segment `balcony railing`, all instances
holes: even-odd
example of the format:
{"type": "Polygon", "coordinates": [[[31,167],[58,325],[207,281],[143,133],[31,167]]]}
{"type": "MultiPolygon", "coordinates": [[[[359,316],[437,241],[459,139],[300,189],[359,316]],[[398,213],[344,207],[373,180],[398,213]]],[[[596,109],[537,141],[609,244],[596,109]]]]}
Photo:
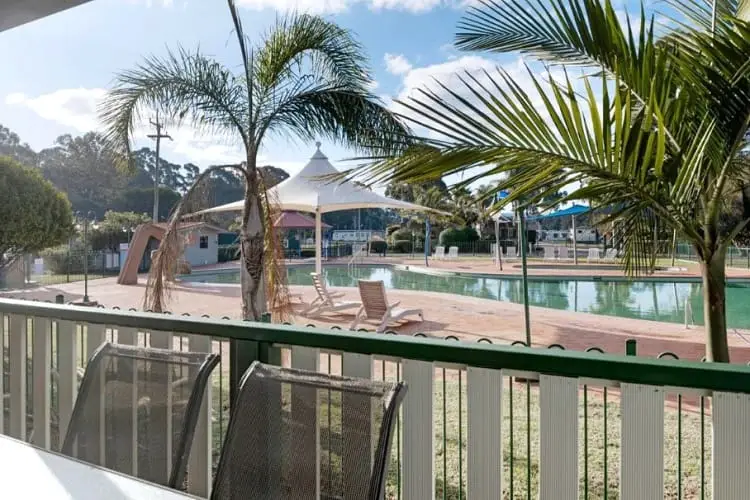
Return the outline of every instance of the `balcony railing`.
{"type": "MultiPolygon", "coordinates": [[[[0,358],[0,431],[52,450],[58,449],[75,401],[78,380],[89,354],[104,341],[222,353],[222,363],[209,386],[190,457],[187,488],[192,493],[207,497],[229,414],[231,387],[253,359],[308,369],[378,379],[401,379],[409,386],[396,433],[388,483],[388,498],[419,499],[448,498],[534,498],[551,499],[606,498],[637,499],[688,498],[741,499],[750,491],[750,367],[543,349],[494,345],[486,341],[475,342],[342,331],[59,305],[0,299],[0,336],[3,354],[0,358]]],[[[317,417],[323,453],[309,458],[318,468],[321,483],[340,480],[348,466],[337,457],[336,432],[341,427],[330,407],[317,417]]],[[[322,397],[320,405],[336,404],[322,397]]]]}

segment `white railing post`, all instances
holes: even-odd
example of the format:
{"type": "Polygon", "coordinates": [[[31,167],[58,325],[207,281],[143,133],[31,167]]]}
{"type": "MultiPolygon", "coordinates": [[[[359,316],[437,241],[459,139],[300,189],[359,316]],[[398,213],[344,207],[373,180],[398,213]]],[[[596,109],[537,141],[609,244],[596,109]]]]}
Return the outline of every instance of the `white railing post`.
{"type": "MultiPolygon", "coordinates": [[[[374,407],[370,406],[369,416],[365,417],[360,410],[362,396],[352,396],[345,394],[342,396],[341,425],[343,442],[350,444],[343,447],[342,466],[342,476],[344,487],[344,498],[356,498],[362,489],[362,485],[367,483],[371,475],[373,452],[377,443],[373,443],[370,434],[362,436],[356,431],[362,428],[371,427],[374,407]],[[370,424],[365,423],[365,418],[370,424]]],[[[350,353],[342,353],[342,375],[370,380],[372,376],[373,356],[350,353]]]]}
{"type": "MultiPolygon", "coordinates": [[[[209,377],[203,397],[190,451],[188,466],[188,492],[201,497],[209,498],[212,480],[212,417],[211,413],[212,401],[212,382],[209,377]]],[[[211,338],[207,336],[195,335],[188,335],[189,350],[193,352],[211,353],[211,338]]]]}
{"type": "Polygon", "coordinates": [[[468,455],[467,474],[467,490],[468,498],[495,498],[502,490],[502,435],[501,430],[502,412],[503,376],[502,371],[471,367],[467,368],[467,398],[468,424],[467,451],[468,455]]]}
{"type": "Polygon", "coordinates": [[[750,491],[750,395],[720,392],[714,392],[712,401],[713,446],[712,451],[712,488],[714,500],[730,500],[747,498],[750,491]]]}
{"type": "MultiPolygon", "coordinates": [[[[294,460],[301,461],[297,466],[292,466],[292,470],[314,470],[314,476],[300,477],[295,481],[296,494],[290,493],[290,497],[303,496],[308,495],[313,498],[319,498],[321,490],[320,485],[320,466],[321,462],[320,451],[320,422],[318,421],[319,401],[315,401],[315,407],[309,408],[309,400],[317,397],[317,390],[294,386],[291,391],[291,402],[292,420],[304,423],[304,427],[308,429],[312,428],[314,431],[305,436],[300,436],[295,449],[294,460]],[[295,404],[295,400],[305,402],[301,404],[295,404]]],[[[291,349],[291,363],[293,368],[317,372],[319,371],[320,350],[296,346],[291,349]]]]}
{"type": "MultiPolygon", "coordinates": [[[[172,426],[173,420],[172,416],[173,412],[173,400],[174,392],[172,387],[173,377],[172,370],[168,368],[164,369],[159,368],[165,376],[167,390],[167,394],[160,394],[154,393],[149,395],[154,409],[158,409],[159,415],[156,419],[163,420],[165,432],[163,438],[165,442],[153,447],[158,454],[157,463],[162,462],[166,464],[166,477],[170,476],[172,468],[173,434],[172,426]]],[[[150,342],[150,346],[154,348],[169,349],[174,349],[173,335],[171,332],[159,331],[151,331],[149,336],[150,342]]],[[[162,473],[154,471],[155,477],[164,477],[162,473]]]]}
{"type": "Polygon", "coordinates": [[[570,378],[540,375],[540,500],[577,500],[579,483],[578,471],[578,379],[570,378]]]}
{"type": "Polygon", "coordinates": [[[26,391],[28,365],[27,348],[27,320],[26,316],[14,314],[9,317],[9,386],[10,398],[9,435],[25,441],[27,437],[27,389],[26,391]]]}
{"type": "Polygon", "coordinates": [[[57,336],[58,364],[57,368],[58,380],[58,414],[59,436],[59,446],[62,446],[72,415],[78,389],[78,358],[77,325],[69,321],[57,321],[57,336]]]}
{"type": "Polygon", "coordinates": [[[404,452],[403,463],[403,498],[407,500],[431,500],[435,499],[433,408],[434,386],[434,368],[432,363],[412,360],[403,360],[403,378],[409,389],[403,403],[403,448],[404,452]]]}
{"type": "MultiPolygon", "coordinates": [[[[124,467],[130,466],[130,473],[135,476],[138,476],[138,405],[139,398],[138,393],[138,375],[140,367],[136,365],[132,368],[131,391],[130,400],[129,404],[130,414],[128,418],[130,425],[130,444],[128,452],[118,450],[119,458],[124,467]]],[[[117,334],[117,343],[124,345],[134,346],[138,345],[138,331],[134,328],[122,328],[118,327],[117,334]]]]}
{"type": "MultiPolygon", "coordinates": [[[[106,428],[105,423],[106,407],[106,403],[104,395],[106,366],[99,366],[100,373],[96,374],[98,382],[97,387],[93,387],[89,397],[99,406],[99,410],[96,421],[92,424],[98,428],[98,443],[99,447],[97,464],[106,466],[106,428]]],[[[94,353],[106,339],[106,326],[98,324],[87,324],[82,326],[85,336],[86,370],[88,370],[88,363],[94,353]]]]}
{"type": "Polygon", "coordinates": [[[6,315],[0,310],[0,435],[4,433],[5,425],[4,419],[5,409],[5,389],[4,385],[5,373],[5,345],[6,323],[6,315]]]}
{"type": "Polygon", "coordinates": [[[620,478],[620,500],[662,500],[664,496],[664,393],[663,388],[645,385],[621,384],[621,455],[620,478]]]}
{"type": "Polygon", "coordinates": [[[32,344],[33,388],[33,435],[32,440],[35,445],[44,449],[50,449],[50,416],[51,394],[50,388],[51,382],[51,322],[48,318],[34,317],[33,322],[32,344]]]}

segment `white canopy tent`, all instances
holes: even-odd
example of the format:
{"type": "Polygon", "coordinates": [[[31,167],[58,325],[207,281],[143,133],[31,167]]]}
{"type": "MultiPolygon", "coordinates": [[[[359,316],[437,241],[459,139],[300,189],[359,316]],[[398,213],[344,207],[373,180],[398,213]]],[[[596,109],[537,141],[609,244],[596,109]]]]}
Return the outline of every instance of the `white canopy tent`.
{"type": "MultiPolygon", "coordinates": [[[[315,239],[315,266],[318,273],[322,271],[321,242],[322,238],[322,214],[331,212],[363,208],[387,208],[418,211],[437,211],[422,206],[386,197],[348,181],[333,181],[324,177],[340,173],[320,150],[321,143],[316,143],[317,149],[307,165],[298,173],[274,187],[272,197],[277,200],[282,211],[294,211],[314,213],[316,222],[315,239]]],[[[235,202],[204,210],[193,215],[210,213],[243,211],[244,200],[235,202]]]]}

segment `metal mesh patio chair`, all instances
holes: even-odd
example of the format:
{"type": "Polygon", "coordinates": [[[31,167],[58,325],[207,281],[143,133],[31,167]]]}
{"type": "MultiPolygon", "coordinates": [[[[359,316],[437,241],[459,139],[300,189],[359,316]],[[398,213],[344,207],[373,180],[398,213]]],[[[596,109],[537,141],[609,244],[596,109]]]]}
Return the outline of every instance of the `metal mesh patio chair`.
{"type": "Polygon", "coordinates": [[[364,499],[379,500],[384,497],[392,434],[399,406],[406,392],[406,386],[402,383],[373,381],[270,366],[255,362],[243,376],[236,404],[233,408],[212,491],[212,499],[262,498],[268,500],[295,499],[364,499]]]}
{"type": "Polygon", "coordinates": [[[173,488],[182,487],[186,472],[188,457],[205,389],[212,371],[219,361],[219,355],[193,352],[186,352],[104,343],[92,356],[87,365],[61,450],[63,454],[173,488]]]}

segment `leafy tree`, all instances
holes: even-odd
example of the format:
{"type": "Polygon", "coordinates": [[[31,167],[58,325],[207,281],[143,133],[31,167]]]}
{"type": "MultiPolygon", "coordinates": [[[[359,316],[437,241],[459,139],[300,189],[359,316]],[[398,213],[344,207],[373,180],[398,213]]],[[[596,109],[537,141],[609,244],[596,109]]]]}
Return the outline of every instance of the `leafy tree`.
{"type": "Polygon", "coordinates": [[[731,0],[696,0],[668,3],[684,17],[678,29],[656,37],[653,16],[647,17],[643,5],[639,19],[622,23],[611,1],[573,0],[486,0],[483,7],[471,8],[461,23],[456,43],[458,49],[502,53],[516,51],[558,68],[540,77],[530,70],[522,83],[504,71],[462,75],[459,86],[423,91],[405,102],[412,121],[430,131],[422,147],[393,161],[378,161],[370,170],[393,181],[406,182],[477,168],[465,180],[470,183],[489,175],[513,173],[496,187],[513,189],[506,203],[518,201],[528,205],[538,203],[546,194],[575,186],[564,200],[587,200],[611,210],[602,222],[614,224],[624,252],[623,266],[631,275],[652,264],[654,244],[646,236],[656,220],[693,245],[702,268],[707,360],[729,361],[725,299],[725,259],[728,246],[750,221],[750,211],[744,211],[740,220],[725,228],[720,223],[726,200],[734,196],[743,172],[736,159],[745,146],[750,118],[750,22],[750,2],[731,0]]]}
{"type": "Polygon", "coordinates": [[[65,195],[56,190],[51,183],[43,179],[39,172],[32,168],[24,166],[8,157],[0,157],[0,233],[0,271],[25,254],[35,252],[63,243],[73,234],[74,228],[71,206],[65,195]]]}
{"type": "Polygon", "coordinates": [[[0,156],[7,156],[26,166],[35,166],[37,161],[36,154],[27,143],[22,143],[18,135],[0,124],[0,156]]]}
{"type": "MultiPolygon", "coordinates": [[[[153,187],[147,187],[143,188],[128,188],[123,190],[115,196],[111,200],[106,206],[113,211],[122,212],[134,212],[140,214],[152,214],[153,209],[154,191],[153,187]]],[[[173,213],[176,207],[182,198],[179,193],[165,187],[161,187],[159,191],[160,202],[159,207],[159,220],[168,220],[173,213]]]]}
{"type": "Polygon", "coordinates": [[[118,212],[109,210],[106,213],[103,220],[97,223],[90,236],[91,246],[94,250],[108,249],[115,251],[119,249],[119,244],[128,242],[134,230],[140,225],[146,223],[151,222],[152,218],[149,214],[145,213],[127,212],[118,212]]]}
{"type": "MultiPolygon", "coordinates": [[[[176,258],[178,245],[177,226],[192,193],[217,170],[231,167],[244,182],[244,204],[240,240],[241,256],[242,314],[244,318],[259,320],[267,307],[264,279],[276,268],[264,266],[275,263],[273,248],[276,238],[266,236],[272,213],[258,169],[257,155],[267,134],[288,134],[309,141],[324,137],[351,147],[381,155],[393,154],[403,143],[405,128],[372,94],[369,85],[371,80],[362,47],[348,31],[325,19],[311,15],[291,15],[278,19],[253,47],[248,42],[234,0],[227,0],[241,59],[239,76],[198,50],[170,52],[165,58],[149,57],[135,69],[118,74],[115,86],[104,99],[101,114],[109,144],[124,159],[130,159],[131,132],[142,111],[151,108],[160,109],[173,125],[188,121],[201,130],[220,131],[242,143],[246,153],[245,164],[209,168],[198,176],[176,211],[157,255],[147,292],[148,305],[155,310],[161,309],[165,282],[171,278],[172,258],[176,258]]],[[[275,302],[276,279],[269,279],[267,284],[275,302]]]]}

